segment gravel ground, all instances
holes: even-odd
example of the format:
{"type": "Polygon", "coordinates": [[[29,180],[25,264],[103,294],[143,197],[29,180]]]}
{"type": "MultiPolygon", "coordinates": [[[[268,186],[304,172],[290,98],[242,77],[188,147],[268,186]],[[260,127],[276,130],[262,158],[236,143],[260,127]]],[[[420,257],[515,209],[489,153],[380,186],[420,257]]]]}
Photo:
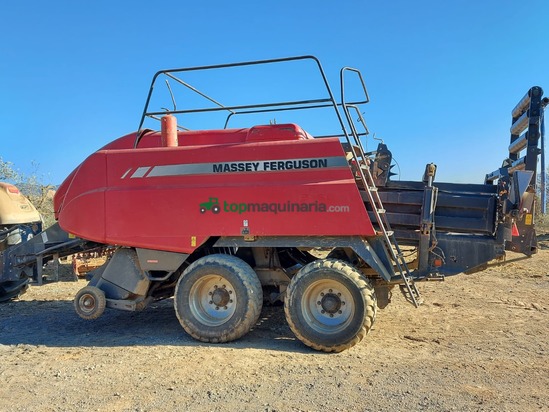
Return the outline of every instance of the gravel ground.
{"type": "Polygon", "coordinates": [[[142,312],[125,312],[108,309],[102,317],[94,321],[81,320],[73,311],[72,298],[86,281],[52,283],[31,289],[18,300],[0,306],[0,411],[7,411],[331,411],[384,411],[407,410],[444,411],[549,411],[549,249],[545,249],[529,260],[510,253],[506,264],[493,264],[483,272],[449,278],[444,282],[419,284],[425,303],[417,310],[395,292],[392,303],[379,312],[373,329],[361,344],[339,354],[325,354],[311,350],[295,339],[284,318],[282,307],[265,307],[255,328],[238,341],[219,345],[198,343],[186,334],[178,323],[171,299],[156,303],[142,312]]]}

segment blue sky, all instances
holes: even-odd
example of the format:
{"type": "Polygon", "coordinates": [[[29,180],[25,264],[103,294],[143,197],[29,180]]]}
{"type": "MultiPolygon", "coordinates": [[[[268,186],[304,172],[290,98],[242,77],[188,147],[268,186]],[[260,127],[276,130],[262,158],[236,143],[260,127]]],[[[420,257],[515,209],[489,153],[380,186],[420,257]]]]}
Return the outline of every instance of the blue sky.
{"type": "Polygon", "coordinates": [[[153,73],[161,69],[311,54],[320,58],[331,82],[336,84],[339,68],[346,65],[362,70],[372,100],[363,112],[370,129],[388,145],[400,167],[401,179],[420,180],[426,163],[433,162],[438,165],[437,181],[482,182],[485,174],[498,168],[507,153],[512,108],[531,86],[538,85],[549,91],[549,1],[530,0],[527,7],[518,1],[501,0],[469,1],[394,0],[389,2],[348,0],[328,1],[184,1],[163,3],[139,1],[51,1],[4,2],[0,7],[0,81],[1,157],[23,172],[31,173],[35,163],[45,183],[59,184],[84,158],[111,140],[136,130],[153,73]]]}

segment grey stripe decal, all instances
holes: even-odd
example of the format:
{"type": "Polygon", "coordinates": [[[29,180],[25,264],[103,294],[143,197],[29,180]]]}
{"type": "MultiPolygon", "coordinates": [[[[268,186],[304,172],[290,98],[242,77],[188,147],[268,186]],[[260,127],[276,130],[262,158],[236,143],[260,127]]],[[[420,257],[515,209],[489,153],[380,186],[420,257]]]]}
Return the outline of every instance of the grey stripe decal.
{"type": "Polygon", "coordinates": [[[150,167],[139,167],[131,176],[131,178],[141,178],[149,171],[150,167]]]}
{"type": "MultiPolygon", "coordinates": [[[[348,167],[347,160],[342,156],[335,157],[315,158],[287,159],[245,161],[210,163],[185,164],[154,166],[147,177],[173,176],[204,174],[254,172],[285,171],[311,169],[343,167],[348,167]]],[[[143,177],[149,168],[145,167],[139,167],[131,177],[143,177]],[[141,169],[145,169],[145,172],[138,176],[141,169]]]]}
{"type": "Polygon", "coordinates": [[[173,165],[155,166],[149,174],[148,177],[170,176],[187,175],[201,174],[212,173],[212,163],[202,163],[200,164],[185,164],[173,165]]]}

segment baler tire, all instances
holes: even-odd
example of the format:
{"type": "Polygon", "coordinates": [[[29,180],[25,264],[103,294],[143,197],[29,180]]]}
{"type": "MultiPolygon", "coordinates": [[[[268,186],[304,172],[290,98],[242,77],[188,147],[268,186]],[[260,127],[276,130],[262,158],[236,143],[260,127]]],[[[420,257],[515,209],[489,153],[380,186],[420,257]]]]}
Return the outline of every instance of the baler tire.
{"type": "Polygon", "coordinates": [[[79,291],[76,295],[73,302],[76,313],[82,318],[86,320],[93,320],[99,318],[104,313],[106,306],[106,298],[104,292],[100,289],[93,286],[86,286],[79,291]]]}
{"type": "Polygon", "coordinates": [[[17,298],[24,293],[25,293],[28,288],[28,284],[29,280],[25,279],[21,281],[9,281],[0,283],[0,303],[5,303],[17,298]]]}
{"type": "Polygon", "coordinates": [[[340,352],[357,344],[369,333],[375,321],[377,307],[374,289],[366,278],[356,269],[344,261],[332,259],[321,259],[304,266],[291,280],[287,290],[284,308],[287,321],[291,329],[298,339],[308,346],[316,350],[327,352],[340,352]]]}
{"type": "Polygon", "coordinates": [[[174,297],[174,307],[180,323],[186,332],[194,338],[201,341],[211,343],[222,343],[235,340],[246,334],[256,324],[261,312],[263,300],[263,296],[261,284],[255,272],[246,262],[232,255],[212,254],[201,258],[191,264],[184,272],[178,281],[174,297]]]}

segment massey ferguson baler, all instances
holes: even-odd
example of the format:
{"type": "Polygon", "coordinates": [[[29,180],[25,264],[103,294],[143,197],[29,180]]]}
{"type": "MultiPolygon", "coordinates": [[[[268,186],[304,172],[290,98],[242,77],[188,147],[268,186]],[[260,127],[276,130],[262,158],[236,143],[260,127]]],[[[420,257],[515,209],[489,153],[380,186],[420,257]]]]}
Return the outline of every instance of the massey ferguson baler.
{"type": "MultiPolygon", "coordinates": [[[[391,180],[392,154],[382,142],[372,153],[365,150],[363,141],[368,132],[360,107],[369,100],[361,73],[348,67],[340,72],[341,98],[337,101],[318,60],[311,56],[160,71],[154,76],[138,131],[111,142],[87,158],[60,186],[54,199],[57,225],[4,253],[1,282],[29,279],[41,282],[41,265],[50,258],[92,248],[117,247],[106,264],[92,273],[90,283],[75,296],[75,311],[85,319],[97,319],[107,307],[128,310],[142,310],[152,301],[173,297],[176,314],[186,332],[204,342],[227,342],[243,336],[255,325],[264,302],[282,301],[288,323],[297,337],[310,347],[324,351],[341,351],[358,343],[371,329],[378,309],[389,302],[391,289],[397,284],[411,303],[421,304],[416,282],[482,269],[490,260],[503,257],[507,249],[530,255],[536,252],[533,210],[541,115],[544,103],[541,87],[533,87],[512,112],[510,158],[481,184],[436,183],[436,165],[428,164],[421,182],[391,180]],[[254,103],[226,103],[208,91],[217,83],[190,83],[196,73],[278,66],[290,64],[312,67],[323,89],[322,96],[280,101],[264,100],[242,93],[254,103]],[[301,113],[330,110],[336,132],[319,133],[316,126],[327,123],[325,114],[300,121],[301,113]],[[191,129],[195,117],[203,115],[223,116],[220,127],[191,129]],[[277,124],[271,117],[259,125],[241,119],[271,115],[290,120],[277,124]],[[361,96],[350,101],[345,95],[350,81],[357,85],[361,96]],[[175,89],[191,94],[182,101],[200,104],[181,108],[175,89]],[[144,125],[156,121],[156,127],[149,129],[144,125]],[[164,100],[154,97],[162,89],[164,100]],[[238,127],[228,127],[238,119],[238,127]]],[[[231,81],[219,87],[233,87],[231,81]]]]}

